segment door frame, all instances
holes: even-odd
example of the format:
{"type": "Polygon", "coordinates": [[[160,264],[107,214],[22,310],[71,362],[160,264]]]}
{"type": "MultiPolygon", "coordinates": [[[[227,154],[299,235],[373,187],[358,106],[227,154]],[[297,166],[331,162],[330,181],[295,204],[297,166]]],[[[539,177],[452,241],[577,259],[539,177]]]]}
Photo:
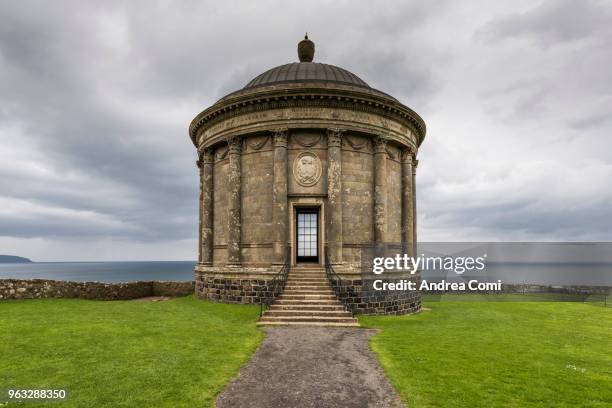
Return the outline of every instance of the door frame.
{"type": "Polygon", "coordinates": [[[321,229],[319,220],[320,218],[319,211],[319,207],[306,206],[308,207],[300,206],[295,206],[295,223],[294,227],[295,231],[296,255],[296,263],[305,264],[319,264],[320,262],[321,253],[319,248],[320,240],[320,229],[321,229]],[[300,214],[316,214],[316,256],[302,257],[303,258],[310,258],[308,259],[299,259],[299,256],[297,252],[299,248],[299,227],[298,223],[300,214]]]}
{"type": "Polygon", "coordinates": [[[319,240],[318,245],[318,250],[319,258],[318,263],[313,265],[324,265],[324,245],[326,236],[325,233],[325,215],[323,198],[319,197],[289,197],[289,213],[290,219],[288,225],[289,231],[289,240],[291,247],[291,262],[293,266],[297,265],[297,247],[296,214],[298,208],[311,208],[314,210],[318,210],[318,236],[319,240]]]}

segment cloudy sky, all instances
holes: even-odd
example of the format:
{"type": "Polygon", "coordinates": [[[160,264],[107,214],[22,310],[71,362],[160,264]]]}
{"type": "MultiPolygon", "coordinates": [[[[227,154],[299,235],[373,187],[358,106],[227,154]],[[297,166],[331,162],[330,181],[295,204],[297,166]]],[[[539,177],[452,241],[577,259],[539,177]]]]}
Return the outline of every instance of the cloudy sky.
{"type": "Polygon", "coordinates": [[[195,151],[187,135],[187,125],[198,112],[268,68],[297,60],[296,45],[306,30],[317,47],[315,60],[346,67],[374,87],[390,93],[422,115],[428,126],[428,134],[419,154],[418,184],[419,234],[421,240],[612,240],[612,8],[611,1],[423,1],[419,2],[279,1],[210,2],[144,1],[138,2],[34,1],[25,0],[0,2],[0,253],[26,256],[38,260],[190,260],[196,257],[197,202],[198,186],[195,151]]]}

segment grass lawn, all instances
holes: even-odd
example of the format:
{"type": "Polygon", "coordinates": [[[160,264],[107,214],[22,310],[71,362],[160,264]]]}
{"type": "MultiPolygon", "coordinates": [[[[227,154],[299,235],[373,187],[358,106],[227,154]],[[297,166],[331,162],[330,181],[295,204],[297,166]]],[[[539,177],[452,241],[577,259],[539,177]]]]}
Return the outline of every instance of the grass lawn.
{"type": "Polygon", "coordinates": [[[0,301],[0,388],[16,387],[20,388],[53,389],[67,388],[70,394],[67,402],[47,405],[53,407],[210,407],[216,396],[249,358],[263,339],[263,333],[255,327],[260,308],[253,306],[215,304],[186,297],[162,302],[124,301],[109,302],[66,299],[0,301]]]}
{"type": "Polygon", "coordinates": [[[449,302],[426,302],[424,306],[432,309],[415,315],[396,317],[383,317],[363,316],[358,319],[363,326],[382,329],[370,342],[392,382],[409,407],[612,407],[612,308],[580,303],[560,302],[449,302]]]}

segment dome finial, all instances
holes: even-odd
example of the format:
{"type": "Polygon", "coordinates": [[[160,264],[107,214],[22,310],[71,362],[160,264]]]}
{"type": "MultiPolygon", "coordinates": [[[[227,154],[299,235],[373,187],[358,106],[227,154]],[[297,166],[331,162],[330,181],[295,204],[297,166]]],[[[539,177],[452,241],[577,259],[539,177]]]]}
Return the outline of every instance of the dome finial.
{"type": "Polygon", "coordinates": [[[308,39],[308,35],[306,31],[304,39],[298,43],[298,55],[300,62],[312,62],[314,57],[315,45],[312,41],[308,39]]]}

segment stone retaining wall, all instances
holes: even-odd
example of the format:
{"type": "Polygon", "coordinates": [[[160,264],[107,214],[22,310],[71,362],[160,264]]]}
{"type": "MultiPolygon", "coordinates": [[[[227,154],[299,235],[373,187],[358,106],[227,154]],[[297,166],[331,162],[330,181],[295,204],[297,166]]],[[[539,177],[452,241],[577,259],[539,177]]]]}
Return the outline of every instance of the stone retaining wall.
{"type": "Polygon", "coordinates": [[[104,300],[124,300],[140,298],[150,296],[184,296],[194,294],[194,282],[160,281],[141,281],[122,283],[82,282],[35,279],[28,280],[12,279],[0,279],[0,299],[25,299],[48,298],[74,298],[104,300]]]}
{"type": "Polygon", "coordinates": [[[272,289],[270,285],[271,279],[232,278],[209,275],[200,273],[196,273],[195,293],[199,298],[204,299],[227,303],[246,303],[248,304],[261,303],[264,298],[273,297],[272,289]]]}
{"type": "MultiPolygon", "coordinates": [[[[359,279],[355,280],[342,279],[341,285],[336,284],[332,286],[340,301],[356,314],[375,315],[398,315],[414,313],[420,311],[421,307],[421,292],[417,291],[384,291],[364,290],[364,281],[359,279]]],[[[418,276],[409,280],[418,281],[418,276]]],[[[367,286],[371,288],[371,283],[367,286]]]]}

